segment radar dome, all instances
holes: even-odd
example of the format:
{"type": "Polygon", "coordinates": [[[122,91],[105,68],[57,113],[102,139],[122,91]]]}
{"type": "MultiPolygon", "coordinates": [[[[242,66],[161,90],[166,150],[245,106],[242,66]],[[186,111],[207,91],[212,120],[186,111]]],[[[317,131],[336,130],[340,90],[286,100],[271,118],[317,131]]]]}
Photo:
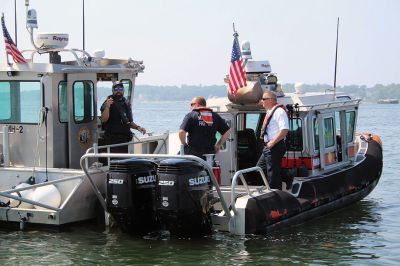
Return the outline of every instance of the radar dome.
{"type": "Polygon", "coordinates": [[[247,59],[252,59],[251,51],[250,46],[250,42],[246,40],[242,42],[241,45],[242,58],[247,59]]]}
{"type": "Polygon", "coordinates": [[[36,37],[36,43],[39,48],[44,49],[61,49],[67,46],[68,44],[69,39],[69,35],[64,33],[38,33],[36,37]]]}

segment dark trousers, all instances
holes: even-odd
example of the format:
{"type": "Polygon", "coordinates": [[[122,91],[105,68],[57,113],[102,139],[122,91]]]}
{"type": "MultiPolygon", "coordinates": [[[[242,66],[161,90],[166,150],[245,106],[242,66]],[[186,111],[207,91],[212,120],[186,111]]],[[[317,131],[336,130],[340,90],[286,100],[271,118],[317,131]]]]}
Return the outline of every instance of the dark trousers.
{"type": "Polygon", "coordinates": [[[285,142],[282,140],[276,144],[271,150],[266,147],[264,147],[261,155],[257,163],[257,164],[263,171],[266,177],[271,188],[278,189],[282,189],[281,163],[282,158],[285,154],[286,150],[285,142]]]}
{"type": "Polygon", "coordinates": [[[185,145],[184,150],[185,155],[193,155],[203,159],[204,160],[206,160],[206,157],[202,155],[204,154],[215,154],[215,151],[213,150],[199,150],[187,145],[185,145]]]}
{"type": "MultiPolygon", "coordinates": [[[[99,146],[105,145],[118,144],[128,142],[132,140],[132,136],[118,135],[105,135],[97,141],[99,146]]],[[[110,153],[128,153],[128,148],[127,144],[122,146],[110,148],[110,153]]],[[[107,159],[105,158],[101,158],[100,157],[99,162],[103,163],[103,165],[107,165],[107,159]]],[[[108,151],[105,149],[99,149],[99,153],[106,152],[108,151]]],[[[111,160],[116,160],[119,158],[114,158],[111,160]]]]}

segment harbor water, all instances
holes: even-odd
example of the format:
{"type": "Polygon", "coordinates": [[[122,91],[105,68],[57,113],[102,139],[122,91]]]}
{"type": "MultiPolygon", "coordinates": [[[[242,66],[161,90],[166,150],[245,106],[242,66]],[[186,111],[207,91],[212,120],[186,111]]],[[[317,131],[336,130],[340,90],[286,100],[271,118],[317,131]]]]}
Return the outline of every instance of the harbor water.
{"type": "MultiPolygon", "coordinates": [[[[115,229],[108,231],[90,224],[73,225],[61,231],[31,230],[24,231],[0,229],[0,265],[182,265],[309,265],[400,265],[400,226],[398,216],[400,211],[399,180],[397,176],[400,171],[400,157],[397,152],[400,105],[360,104],[357,132],[374,132],[381,137],[384,149],[384,167],[380,182],[372,193],[361,201],[338,211],[300,225],[273,232],[266,235],[238,237],[223,233],[197,239],[185,239],[162,237],[135,238],[122,233],[115,229]]],[[[184,115],[190,109],[189,102],[154,102],[136,101],[134,108],[134,120],[150,132],[158,133],[177,130],[184,115]]]]}

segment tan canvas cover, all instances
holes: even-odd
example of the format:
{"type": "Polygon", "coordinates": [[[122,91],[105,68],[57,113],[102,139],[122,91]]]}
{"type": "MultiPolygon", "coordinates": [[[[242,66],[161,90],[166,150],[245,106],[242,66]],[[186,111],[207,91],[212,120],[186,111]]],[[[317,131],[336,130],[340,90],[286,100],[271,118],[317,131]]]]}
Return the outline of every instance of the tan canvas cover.
{"type": "Polygon", "coordinates": [[[252,81],[247,81],[247,86],[245,87],[240,88],[237,92],[236,97],[231,93],[229,89],[228,90],[228,98],[232,103],[239,104],[245,104],[258,103],[262,97],[263,91],[261,87],[261,85],[259,81],[254,82],[252,81]]]}

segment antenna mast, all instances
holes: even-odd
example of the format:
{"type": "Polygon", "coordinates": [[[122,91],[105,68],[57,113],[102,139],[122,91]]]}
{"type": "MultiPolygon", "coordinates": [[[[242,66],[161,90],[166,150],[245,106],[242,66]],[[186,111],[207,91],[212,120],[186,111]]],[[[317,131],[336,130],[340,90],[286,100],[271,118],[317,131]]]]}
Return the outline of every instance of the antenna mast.
{"type": "Polygon", "coordinates": [[[233,28],[234,34],[233,35],[236,39],[238,36],[238,34],[235,28],[235,24],[233,22],[233,28]]]}
{"type": "Polygon", "coordinates": [[[334,79],[334,99],[336,96],[336,84],[337,68],[337,63],[338,47],[338,42],[339,26],[339,18],[338,16],[337,23],[337,30],[336,47],[335,58],[335,62],[334,79]]]}
{"type": "Polygon", "coordinates": [[[85,0],[83,0],[82,5],[83,3],[83,51],[85,51],[85,0]]]}
{"type": "Polygon", "coordinates": [[[17,10],[16,0],[14,0],[14,12],[15,28],[15,45],[18,46],[17,43],[17,12],[16,8],[17,10]]]}

